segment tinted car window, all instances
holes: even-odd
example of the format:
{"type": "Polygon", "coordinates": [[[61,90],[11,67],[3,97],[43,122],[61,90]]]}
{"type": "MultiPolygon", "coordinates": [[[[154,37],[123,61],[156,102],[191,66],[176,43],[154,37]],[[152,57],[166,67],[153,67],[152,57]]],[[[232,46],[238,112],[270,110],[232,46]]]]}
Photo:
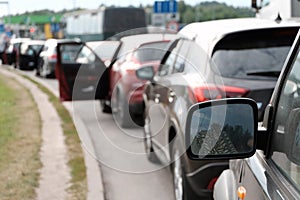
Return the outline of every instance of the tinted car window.
{"type": "Polygon", "coordinates": [[[279,76],[281,69],[296,35],[298,29],[294,28],[287,28],[283,29],[254,30],[235,33],[228,35],[219,42],[216,46],[212,57],[216,67],[215,71],[224,77],[237,78],[245,78],[266,79],[279,76]]]}
{"type": "Polygon", "coordinates": [[[97,56],[103,60],[111,60],[119,45],[119,42],[117,41],[112,41],[108,43],[104,42],[105,43],[99,42],[90,42],[86,44],[95,52],[97,56]]]}
{"type": "Polygon", "coordinates": [[[90,64],[95,62],[96,58],[95,54],[87,47],[84,46],[79,53],[77,59],[76,57],[76,61],[77,63],[90,64]]]}
{"type": "Polygon", "coordinates": [[[36,52],[40,52],[42,50],[43,46],[44,45],[30,45],[31,48],[36,52]]]}
{"type": "Polygon", "coordinates": [[[183,41],[176,41],[172,44],[172,48],[167,50],[169,54],[162,62],[162,63],[159,68],[158,73],[159,76],[165,76],[172,72],[171,71],[175,62],[177,55],[178,57],[178,52],[181,46],[182,42],[183,41]]]}
{"type": "Polygon", "coordinates": [[[300,56],[298,52],[298,55],[284,84],[278,104],[274,130],[274,134],[272,144],[272,159],[276,165],[282,172],[294,185],[300,191],[300,127],[300,56]]]}

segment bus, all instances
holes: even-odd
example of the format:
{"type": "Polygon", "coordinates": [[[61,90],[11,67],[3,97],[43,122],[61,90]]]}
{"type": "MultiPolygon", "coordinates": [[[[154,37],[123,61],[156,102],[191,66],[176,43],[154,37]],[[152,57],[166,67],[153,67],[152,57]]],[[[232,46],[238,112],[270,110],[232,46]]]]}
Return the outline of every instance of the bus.
{"type": "Polygon", "coordinates": [[[97,9],[76,11],[74,12],[64,14],[62,18],[62,22],[64,25],[64,36],[67,38],[79,38],[83,41],[88,41],[105,40],[110,37],[121,32],[132,29],[146,27],[146,15],[144,9],[140,8],[126,7],[127,8],[109,7],[101,7],[97,9]]]}

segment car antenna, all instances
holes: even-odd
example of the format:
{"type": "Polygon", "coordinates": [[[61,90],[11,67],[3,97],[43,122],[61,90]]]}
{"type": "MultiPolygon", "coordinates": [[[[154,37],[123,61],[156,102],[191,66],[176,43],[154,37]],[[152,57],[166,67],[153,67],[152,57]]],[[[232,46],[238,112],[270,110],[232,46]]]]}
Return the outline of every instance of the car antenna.
{"type": "Polygon", "coordinates": [[[278,13],[277,18],[276,17],[275,22],[279,23],[283,20],[282,19],[280,15],[280,13],[278,13]]]}

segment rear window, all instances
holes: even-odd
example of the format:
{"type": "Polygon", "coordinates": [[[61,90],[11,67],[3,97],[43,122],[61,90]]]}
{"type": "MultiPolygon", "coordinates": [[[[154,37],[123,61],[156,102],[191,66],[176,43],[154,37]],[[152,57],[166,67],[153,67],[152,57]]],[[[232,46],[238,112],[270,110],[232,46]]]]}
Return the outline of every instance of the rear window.
{"type": "Polygon", "coordinates": [[[134,53],[133,57],[141,62],[161,60],[164,54],[164,52],[168,44],[168,42],[155,42],[157,43],[152,43],[146,44],[137,49],[134,53]]]}
{"type": "Polygon", "coordinates": [[[214,63],[214,71],[222,76],[231,78],[264,79],[277,78],[279,75],[289,51],[292,45],[298,31],[298,28],[294,27],[290,28],[278,28],[246,31],[230,34],[226,36],[220,41],[216,45],[213,53],[212,60],[214,63]]]}
{"type": "Polygon", "coordinates": [[[93,50],[97,55],[99,57],[103,60],[111,60],[118,47],[121,44],[117,41],[113,42],[109,42],[99,43],[98,46],[96,42],[95,44],[96,45],[91,47],[93,50]]]}

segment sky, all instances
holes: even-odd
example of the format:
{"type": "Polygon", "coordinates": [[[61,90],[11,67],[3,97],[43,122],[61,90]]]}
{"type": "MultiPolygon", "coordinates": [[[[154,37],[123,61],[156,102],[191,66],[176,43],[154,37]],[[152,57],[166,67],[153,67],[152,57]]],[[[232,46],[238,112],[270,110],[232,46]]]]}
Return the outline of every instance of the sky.
{"type": "MultiPolygon", "coordinates": [[[[97,7],[102,4],[108,5],[123,6],[133,5],[134,6],[153,4],[155,0],[6,0],[4,1],[0,1],[0,16],[11,14],[23,13],[27,11],[32,11],[46,9],[57,11],[65,9],[71,9],[77,7],[92,9],[97,7]]],[[[237,7],[250,7],[251,1],[249,0],[215,0],[221,2],[237,7]]],[[[185,3],[192,5],[205,1],[210,1],[208,0],[185,0],[185,3]]],[[[162,1],[164,0],[159,0],[162,1]]]]}

